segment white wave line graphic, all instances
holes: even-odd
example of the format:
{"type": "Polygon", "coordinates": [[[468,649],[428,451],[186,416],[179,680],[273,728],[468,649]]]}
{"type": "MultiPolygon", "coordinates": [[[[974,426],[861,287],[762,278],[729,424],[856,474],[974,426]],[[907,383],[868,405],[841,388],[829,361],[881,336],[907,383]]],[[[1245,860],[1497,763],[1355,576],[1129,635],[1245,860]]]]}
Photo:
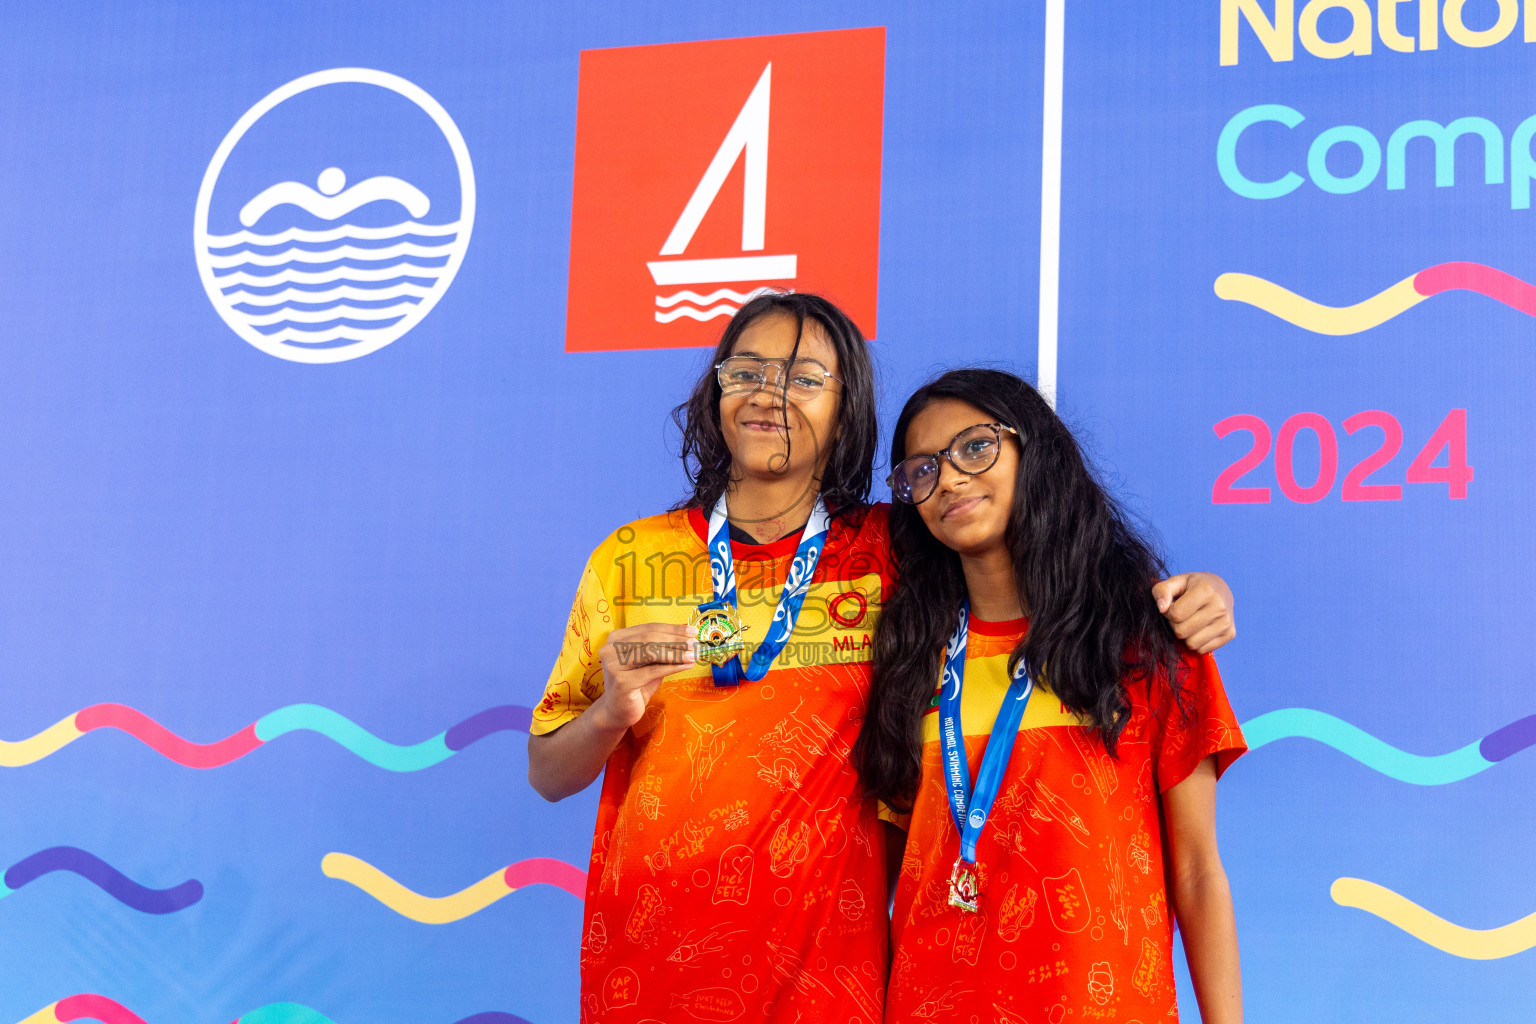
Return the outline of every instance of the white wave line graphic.
{"type": "Polygon", "coordinates": [[[430,246],[409,242],[402,242],[391,246],[372,248],[344,245],[324,250],[305,250],[292,248],[271,254],[244,253],[222,256],[208,255],[209,265],[216,269],[227,269],[244,265],[263,266],[278,266],[294,262],[313,264],[321,264],[347,258],[372,262],[379,262],[406,256],[429,257],[447,257],[454,243],[430,246]]]}
{"type": "Polygon", "coordinates": [[[700,322],[722,316],[732,316],[738,311],[738,307],[723,303],[701,311],[692,307],[682,307],[666,313],[656,312],[653,318],[658,322],[665,323],[673,321],[681,317],[686,317],[700,322]]]}
{"type": "Polygon", "coordinates": [[[406,315],[417,304],[410,300],[403,300],[390,306],[377,308],[360,308],[342,305],[323,310],[285,310],[269,314],[251,315],[237,312],[245,322],[253,326],[269,326],[281,323],[327,323],[340,319],[363,321],[394,320],[406,315]]]}
{"type": "Polygon", "coordinates": [[[318,284],[340,281],[379,281],[405,277],[423,278],[433,280],[444,271],[442,267],[419,267],[413,264],[403,263],[389,267],[379,268],[339,267],[323,271],[303,271],[290,268],[270,274],[253,274],[243,271],[214,277],[216,284],[222,287],[232,285],[268,286],[283,283],[318,284]]]}
{"type": "Polygon", "coordinates": [[[381,300],[398,298],[407,295],[425,298],[432,292],[431,287],[403,282],[393,286],[382,288],[361,288],[347,285],[316,291],[308,291],[292,288],[287,288],[271,294],[259,295],[239,289],[224,294],[228,302],[275,308],[290,303],[325,303],[343,299],[364,300],[381,300]]]}
{"type": "Polygon", "coordinates": [[[769,290],[765,288],[756,289],[744,294],[725,288],[723,288],[702,296],[690,290],[684,290],[669,296],[655,296],[655,304],[660,307],[669,307],[686,300],[701,306],[717,301],[722,298],[728,298],[740,303],[744,303],[769,290]]]}
{"type": "Polygon", "coordinates": [[[407,221],[396,225],[374,228],[344,225],[336,228],[321,230],[311,230],[294,227],[272,235],[262,235],[246,230],[226,235],[207,235],[207,245],[212,248],[223,248],[242,244],[260,246],[281,244],[292,241],[327,242],[348,238],[363,240],[374,240],[411,235],[434,237],[458,234],[460,225],[458,221],[440,225],[424,224],[413,221],[407,221]]]}
{"type": "Polygon", "coordinates": [[[340,325],[326,330],[310,331],[290,327],[262,336],[268,340],[306,344],[316,344],[344,339],[355,342],[364,340],[370,332],[390,325],[381,325],[377,327],[364,327],[340,325]]]}
{"type": "Polygon", "coordinates": [[[282,205],[294,205],[323,220],[334,221],[362,207],[378,201],[390,201],[405,207],[412,217],[424,216],[430,208],[430,198],[410,182],[397,177],[381,175],[367,178],[336,194],[324,194],[299,181],[281,181],[263,190],[240,209],[239,218],[243,225],[251,227],[270,211],[282,205]]]}

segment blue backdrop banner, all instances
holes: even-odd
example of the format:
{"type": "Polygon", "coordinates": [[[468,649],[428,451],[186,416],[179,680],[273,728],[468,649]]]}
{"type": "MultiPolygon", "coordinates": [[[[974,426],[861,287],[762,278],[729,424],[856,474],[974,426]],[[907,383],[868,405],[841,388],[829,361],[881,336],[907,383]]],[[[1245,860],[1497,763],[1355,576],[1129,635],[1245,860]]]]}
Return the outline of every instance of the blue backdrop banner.
{"type": "Polygon", "coordinates": [[[0,1022],[551,1024],[577,1019],[581,908],[597,790],[550,806],[527,785],[526,737],[586,556],[615,526],[673,505],[686,492],[669,411],[686,397],[730,313],[765,285],[826,292],[873,336],[884,424],[920,380],[949,365],[987,363],[1041,378],[1115,486],[1158,528],[1174,570],[1213,569],[1232,581],[1241,636],[1218,660],[1253,751],[1222,782],[1220,838],[1236,901],[1251,1021],[1523,1020],[1536,1002],[1536,879],[1531,870],[1536,692],[1508,641],[1536,599],[1526,540],[1536,428],[1521,381],[1535,370],[1536,263],[1530,255],[1536,103],[1528,98],[1536,13],[1514,0],[1201,0],[1197,3],[546,3],[57,3],[0,10],[0,573],[0,1022]]]}

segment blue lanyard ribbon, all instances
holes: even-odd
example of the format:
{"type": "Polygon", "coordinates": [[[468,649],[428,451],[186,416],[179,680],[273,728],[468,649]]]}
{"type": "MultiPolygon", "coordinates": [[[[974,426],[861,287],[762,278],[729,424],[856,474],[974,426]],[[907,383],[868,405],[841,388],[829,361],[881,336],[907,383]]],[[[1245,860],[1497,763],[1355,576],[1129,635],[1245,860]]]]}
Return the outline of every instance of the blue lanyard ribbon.
{"type": "Polygon", "coordinates": [[[976,846],[1002,782],[1034,683],[1025,663],[1021,660],[1016,669],[987,743],[973,791],[971,786],[961,718],[961,699],[968,632],[968,602],[962,602],[957,626],[949,641],[945,652],[939,713],[944,776],[952,815],[961,839],[960,857],[966,864],[975,865],[976,846]]]}
{"type": "MultiPolygon", "coordinates": [[[[806,525],[774,613],[767,637],[756,647],[746,667],[742,667],[739,656],[731,658],[725,665],[711,666],[715,686],[733,686],[745,681],[755,681],[765,675],[792,634],[827,536],[830,517],[819,496],[806,525]]],[[[710,514],[707,539],[715,605],[737,606],[737,589],[725,499],[722,495],[710,514]]]]}

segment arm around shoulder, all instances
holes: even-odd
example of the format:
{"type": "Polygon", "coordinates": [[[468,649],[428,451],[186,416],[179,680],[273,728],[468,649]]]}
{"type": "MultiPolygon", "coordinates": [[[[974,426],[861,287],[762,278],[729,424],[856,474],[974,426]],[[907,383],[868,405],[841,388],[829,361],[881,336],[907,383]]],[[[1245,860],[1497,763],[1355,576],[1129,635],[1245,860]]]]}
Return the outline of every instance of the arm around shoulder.
{"type": "Polygon", "coordinates": [[[1191,650],[1199,654],[1208,654],[1230,642],[1236,635],[1231,588],[1222,577],[1210,573],[1196,572],[1175,575],[1154,585],[1152,589],[1153,596],[1176,636],[1191,650]]]}

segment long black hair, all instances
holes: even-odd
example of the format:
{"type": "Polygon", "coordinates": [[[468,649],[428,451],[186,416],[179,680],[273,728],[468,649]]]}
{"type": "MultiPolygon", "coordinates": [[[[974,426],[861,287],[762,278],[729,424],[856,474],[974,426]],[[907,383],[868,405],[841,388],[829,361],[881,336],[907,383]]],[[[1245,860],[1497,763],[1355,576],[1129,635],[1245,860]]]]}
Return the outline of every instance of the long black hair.
{"type": "MultiPolygon", "coordinates": [[[[1149,592],[1153,582],[1165,575],[1163,562],[1120,505],[1097,480],[1072,434],[1034,388],[1016,375],[993,369],[958,369],[943,374],[911,395],[897,421],[890,455],[893,467],[906,457],[906,434],[914,418],[936,400],[959,399],[1018,430],[1020,458],[1006,538],[1029,631],[1009,659],[1010,672],[1022,660],[1064,705],[1097,733],[1111,754],[1130,712],[1122,682],[1127,678],[1167,677],[1180,707],[1184,702],[1178,682],[1179,646],[1149,592]]],[[[898,584],[884,605],[875,633],[872,699],[854,753],[865,789],[896,807],[909,807],[920,775],[921,718],[937,688],[943,651],[967,593],[959,556],[932,536],[914,505],[897,502],[889,514],[898,584]]]]}
{"type": "MultiPolygon", "coordinates": [[[[865,337],[852,319],[828,299],[811,293],[773,291],[761,294],[745,303],[727,324],[708,366],[687,399],[673,410],[672,417],[682,436],[681,455],[692,490],[675,508],[712,508],[731,483],[731,456],[722,432],[719,409],[721,393],[714,365],[729,356],[738,337],[755,321],[769,315],[790,315],[797,323],[797,335],[789,366],[797,356],[808,319],[818,326],[837,355],[842,384],[837,429],[821,475],[821,496],[833,516],[845,517],[866,507],[878,441],[874,372],[865,337]]],[[[782,462],[788,465],[788,448],[782,462]]],[[[785,403],[786,428],[789,410],[785,403]]]]}

